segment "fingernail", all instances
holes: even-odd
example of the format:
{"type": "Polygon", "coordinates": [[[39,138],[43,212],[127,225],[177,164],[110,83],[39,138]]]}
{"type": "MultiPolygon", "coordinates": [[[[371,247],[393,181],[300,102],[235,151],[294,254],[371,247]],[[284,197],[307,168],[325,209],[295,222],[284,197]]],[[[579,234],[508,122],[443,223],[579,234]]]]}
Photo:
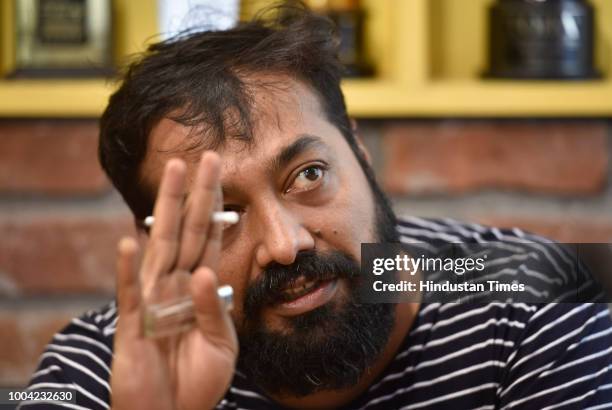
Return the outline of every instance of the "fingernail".
{"type": "Polygon", "coordinates": [[[118,250],[122,253],[129,253],[133,252],[136,248],[136,244],[134,240],[132,238],[124,237],[119,241],[118,246],[118,250]]]}

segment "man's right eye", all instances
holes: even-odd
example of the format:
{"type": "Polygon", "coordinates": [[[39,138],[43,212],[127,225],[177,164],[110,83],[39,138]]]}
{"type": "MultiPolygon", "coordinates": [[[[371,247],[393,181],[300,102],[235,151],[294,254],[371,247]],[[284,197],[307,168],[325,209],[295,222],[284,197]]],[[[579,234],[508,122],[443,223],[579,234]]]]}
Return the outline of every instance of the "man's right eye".
{"type": "Polygon", "coordinates": [[[296,193],[310,191],[315,189],[321,185],[324,181],[328,167],[317,163],[308,166],[299,171],[293,180],[290,187],[286,189],[285,193],[295,192],[296,193]]]}
{"type": "Polygon", "coordinates": [[[230,204],[224,204],[223,207],[223,211],[226,212],[235,212],[239,213],[239,214],[243,212],[243,208],[238,205],[230,204]]]}

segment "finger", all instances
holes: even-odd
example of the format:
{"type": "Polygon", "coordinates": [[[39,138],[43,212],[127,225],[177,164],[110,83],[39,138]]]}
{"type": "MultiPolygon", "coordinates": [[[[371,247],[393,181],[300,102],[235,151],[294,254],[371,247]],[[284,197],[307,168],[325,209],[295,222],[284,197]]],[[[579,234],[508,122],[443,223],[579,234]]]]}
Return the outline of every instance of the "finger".
{"type": "Polygon", "coordinates": [[[230,317],[224,304],[217,295],[217,288],[218,284],[216,276],[212,270],[206,267],[200,267],[193,274],[190,286],[194,304],[196,320],[198,327],[204,336],[213,343],[220,347],[229,349],[233,354],[237,354],[237,345],[235,331],[230,317]]]}
{"type": "Polygon", "coordinates": [[[220,160],[218,154],[211,151],[207,151],[202,156],[198,169],[192,192],[190,194],[188,207],[182,228],[179,255],[176,266],[177,268],[189,271],[193,270],[199,260],[206,242],[211,223],[212,211],[215,204],[220,171],[220,160]]]}
{"type": "MultiPolygon", "coordinates": [[[[206,266],[214,271],[218,271],[218,265],[220,257],[222,236],[223,224],[224,223],[219,222],[211,224],[206,242],[198,266],[206,266]]],[[[220,185],[217,186],[217,191],[215,207],[215,211],[222,211],[223,207],[223,199],[220,185]]]]}
{"type": "Polygon", "coordinates": [[[149,291],[158,277],[170,271],[176,261],[179,235],[181,227],[182,209],[184,195],[186,172],[186,165],[181,159],[171,159],[166,164],[158,192],[154,211],[155,223],[152,229],[141,271],[141,278],[145,293],[149,291]]]}
{"type": "MultiPolygon", "coordinates": [[[[132,322],[134,316],[138,316],[140,310],[141,298],[140,287],[137,269],[137,257],[139,250],[136,240],[130,237],[123,237],[118,244],[118,254],[116,267],[117,271],[116,284],[116,289],[118,308],[118,329],[127,330],[135,326],[125,325],[126,321],[132,322]]],[[[134,334],[138,334],[139,329],[136,327],[134,334]]]]}

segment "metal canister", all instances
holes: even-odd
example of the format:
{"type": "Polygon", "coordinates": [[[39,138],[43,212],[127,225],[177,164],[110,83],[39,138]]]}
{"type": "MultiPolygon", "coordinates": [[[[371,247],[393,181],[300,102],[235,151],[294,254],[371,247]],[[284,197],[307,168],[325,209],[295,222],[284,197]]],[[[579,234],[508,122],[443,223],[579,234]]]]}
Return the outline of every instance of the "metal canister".
{"type": "Polygon", "coordinates": [[[594,65],[595,31],[594,9],[587,0],[497,0],[489,10],[489,66],[486,77],[521,79],[590,79],[600,77],[594,65]]]}

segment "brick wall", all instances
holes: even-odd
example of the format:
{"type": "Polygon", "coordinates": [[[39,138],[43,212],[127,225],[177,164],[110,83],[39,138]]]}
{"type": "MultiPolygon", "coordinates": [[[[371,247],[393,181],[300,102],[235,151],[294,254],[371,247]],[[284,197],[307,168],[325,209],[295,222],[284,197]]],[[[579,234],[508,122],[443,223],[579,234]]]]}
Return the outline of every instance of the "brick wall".
{"type": "Polygon", "coordinates": [[[44,346],[52,334],[65,325],[70,318],[91,308],[102,305],[113,294],[115,245],[122,234],[134,232],[128,210],[112,189],[97,163],[97,122],[93,120],[0,120],[0,386],[19,386],[26,383],[44,346]]]}
{"type": "Polygon", "coordinates": [[[398,212],[433,217],[448,217],[504,227],[516,226],[566,242],[612,242],[612,193],[610,157],[612,150],[610,122],[601,120],[426,120],[420,121],[370,121],[362,124],[364,138],[367,146],[374,154],[374,164],[382,184],[391,195],[398,212]]]}
{"type": "MultiPolygon", "coordinates": [[[[392,197],[398,212],[427,216],[444,216],[504,226],[517,226],[565,241],[612,241],[612,192],[610,180],[610,123],[598,120],[554,120],[546,121],[524,120],[428,120],[424,121],[364,121],[360,123],[364,140],[371,152],[381,182],[392,197]]],[[[26,382],[45,343],[70,317],[102,304],[113,294],[115,243],[122,234],[133,233],[129,213],[99,169],[96,157],[96,120],[0,120],[0,343],[0,386],[19,386],[26,382]]]]}

